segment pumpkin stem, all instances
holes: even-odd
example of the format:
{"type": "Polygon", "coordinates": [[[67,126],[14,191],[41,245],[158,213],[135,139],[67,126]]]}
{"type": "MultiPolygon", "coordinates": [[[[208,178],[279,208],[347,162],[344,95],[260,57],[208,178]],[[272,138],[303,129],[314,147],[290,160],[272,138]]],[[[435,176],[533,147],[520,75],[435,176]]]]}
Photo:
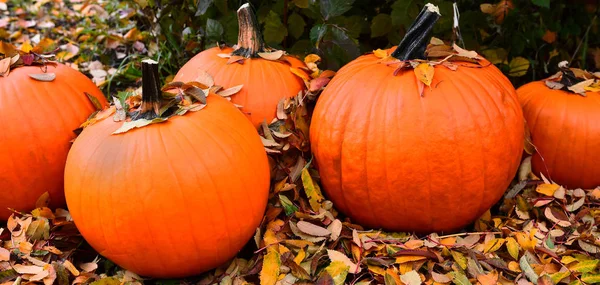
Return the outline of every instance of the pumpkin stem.
{"type": "Polygon", "coordinates": [[[158,64],[155,60],[147,59],[142,61],[142,102],[139,110],[132,118],[135,120],[143,118],[146,119],[152,119],[158,117],[161,103],[161,91],[159,80],[158,64]]]}
{"type": "Polygon", "coordinates": [[[257,57],[257,53],[265,51],[266,47],[257,21],[254,13],[249,3],[245,3],[237,11],[239,28],[237,49],[232,52],[233,55],[241,56],[246,58],[257,57]]]}
{"type": "Polygon", "coordinates": [[[425,52],[430,39],[429,35],[434,25],[440,17],[439,8],[431,3],[427,3],[410,27],[401,42],[391,56],[400,60],[426,59],[425,52]]]}

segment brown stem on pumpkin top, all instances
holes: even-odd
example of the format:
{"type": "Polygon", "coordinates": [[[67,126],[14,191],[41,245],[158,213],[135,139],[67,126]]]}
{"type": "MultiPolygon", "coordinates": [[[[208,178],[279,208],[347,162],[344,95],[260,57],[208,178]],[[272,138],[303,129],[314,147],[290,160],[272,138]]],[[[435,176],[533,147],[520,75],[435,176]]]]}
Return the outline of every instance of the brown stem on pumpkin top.
{"type": "Polygon", "coordinates": [[[408,30],[405,36],[397,48],[391,55],[391,56],[401,60],[426,59],[425,55],[425,51],[430,40],[430,36],[429,35],[434,25],[440,17],[439,8],[428,2],[419,14],[408,30]]]}
{"type": "Polygon", "coordinates": [[[238,46],[236,50],[232,52],[232,54],[248,58],[253,57],[257,57],[257,53],[265,51],[265,46],[258,22],[248,2],[239,8],[237,12],[239,26],[238,41],[238,46]]]}
{"type": "Polygon", "coordinates": [[[161,101],[161,90],[159,80],[158,64],[155,60],[147,59],[142,61],[142,102],[139,110],[132,119],[152,119],[158,117],[161,101]]]}

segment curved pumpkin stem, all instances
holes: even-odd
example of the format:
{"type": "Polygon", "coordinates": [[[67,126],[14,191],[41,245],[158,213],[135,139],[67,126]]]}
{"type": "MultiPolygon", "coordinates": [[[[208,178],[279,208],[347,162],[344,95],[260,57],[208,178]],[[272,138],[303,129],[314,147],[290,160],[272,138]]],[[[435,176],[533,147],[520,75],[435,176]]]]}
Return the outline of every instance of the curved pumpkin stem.
{"type": "Polygon", "coordinates": [[[440,17],[439,8],[431,3],[427,3],[410,27],[405,36],[397,48],[391,55],[391,56],[400,60],[426,59],[425,54],[424,54],[430,39],[429,35],[434,25],[440,17]]]}
{"type": "Polygon", "coordinates": [[[239,28],[237,49],[232,52],[232,54],[248,58],[253,57],[257,57],[257,53],[266,51],[264,40],[254,13],[248,2],[239,8],[237,12],[239,28]]]}
{"type": "Polygon", "coordinates": [[[155,60],[147,59],[142,61],[142,103],[139,112],[131,117],[135,120],[144,118],[145,119],[152,119],[158,117],[161,101],[161,90],[159,80],[159,73],[158,64],[155,60]]]}

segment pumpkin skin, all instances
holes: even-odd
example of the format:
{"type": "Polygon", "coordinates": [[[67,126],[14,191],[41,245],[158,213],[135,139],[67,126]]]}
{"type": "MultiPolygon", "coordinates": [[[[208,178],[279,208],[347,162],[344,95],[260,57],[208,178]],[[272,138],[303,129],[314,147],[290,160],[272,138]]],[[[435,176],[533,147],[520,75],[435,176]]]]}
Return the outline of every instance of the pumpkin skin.
{"type": "Polygon", "coordinates": [[[184,116],[174,116],[166,122],[128,131],[123,134],[111,135],[121,124],[107,118],[85,129],[75,142],[69,154],[65,174],[65,189],[67,201],[74,222],[85,239],[101,254],[121,266],[143,276],[166,278],[184,277],[200,273],[220,265],[235,255],[254,234],[262,219],[267,202],[270,178],[267,156],[256,131],[247,119],[234,105],[217,95],[209,95],[206,108],[196,112],[189,112],[184,116]]]}
{"type": "Polygon", "coordinates": [[[231,96],[231,102],[242,106],[241,111],[245,113],[256,128],[265,120],[268,125],[276,116],[276,106],[281,99],[296,96],[304,87],[304,82],[290,71],[290,66],[297,67],[305,66],[303,62],[289,55],[287,58],[291,65],[259,58],[246,59],[243,64],[233,63],[227,65],[228,59],[219,57],[218,54],[232,52],[233,48],[225,48],[213,47],[198,54],[188,61],[175,75],[174,80],[184,82],[196,80],[199,68],[208,72],[214,79],[216,84],[223,86],[227,88],[243,84],[241,91],[231,96]]]}
{"type": "Polygon", "coordinates": [[[76,70],[61,64],[47,66],[47,73],[56,73],[56,78],[50,82],[36,81],[27,74],[42,73],[40,67],[32,66],[24,66],[13,69],[7,77],[0,77],[0,145],[0,198],[0,220],[7,220],[12,213],[8,208],[24,212],[34,209],[37,200],[46,190],[49,194],[51,208],[65,206],[63,176],[65,163],[72,139],[76,137],[74,131],[96,110],[84,92],[93,96],[103,105],[108,104],[102,93],[91,80],[76,70]]]}
{"type": "Polygon", "coordinates": [[[310,141],[325,192],[338,209],[361,225],[397,231],[429,232],[458,230],[476,219],[500,199],[515,174],[520,162],[524,136],[523,116],[512,85],[497,68],[484,59],[480,69],[461,66],[455,71],[436,65],[432,88],[425,87],[423,98],[419,94],[416,76],[411,69],[394,76],[395,66],[386,66],[373,54],[362,56],[343,67],[324,90],[315,107],[310,130],[310,141]]]}
{"type": "Polygon", "coordinates": [[[600,185],[600,166],[596,165],[600,157],[600,92],[586,92],[586,97],[562,90],[554,90],[547,87],[543,81],[535,81],[518,88],[517,92],[531,136],[532,142],[537,151],[532,158],[532,170],[537,176],[541,173],[546,177],[561,185],[572,189],[577,188],[591,189],[600,185]]]}

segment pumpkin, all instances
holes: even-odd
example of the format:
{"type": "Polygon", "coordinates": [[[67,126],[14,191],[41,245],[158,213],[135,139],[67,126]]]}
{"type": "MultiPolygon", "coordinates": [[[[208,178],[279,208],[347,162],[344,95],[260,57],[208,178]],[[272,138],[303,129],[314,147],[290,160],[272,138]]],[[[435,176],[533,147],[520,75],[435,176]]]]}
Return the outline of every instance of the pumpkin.
{"type": "Polygon", "coordinates": [[[517,92],[531,136],[531,141],[536,150],[532,157],[532,170],[535,175],[543,174],[547,178],[570,189],[579,188],[592,188],[600,186],[600,167],[596,165],[600,157],[600,94],[597,90],[598,78],[592,74],[579,69],[569,69],[564,64],[558,74],[544,80],[532,82],[520,87],[517,92]],[[595,85],[590,91],[586,91],[581,84],[595,85]],[[572,88],[578,84],[580,88],[572,88]]]}
{"type": "Polygon", "coordinates": [[[398,47],[361,56],[340,69],[318,99],[312,117],[310,132],[310,142],[325,193],[339,210],[363,226],[398,231],[430,232],[458,230],[472,222],[499,200],[516,173],[524,145],[524,121],[514,88],[509,81],[495,66],[475,53],[441,44],[436,38],[428,47],[428,35],[440,15],[436,6],[427,4],[398,47]]]}
{"type": "Polygon", "coordinates": [[[249,4],[243,4],[238,11],[239,32],[237,47],[226,47],[222,49],[218,47],[214,47],[201,52],[188,61],[175,75],[174,80],[186,82],[195,80],[203,74],[199,69],[210,74],[218,85],[229,87],[240,85],[244,86],[241,91],[231,97],[231,101],[239,106],[256,128],[264,121],[268,124],[276,117],[277,105],[281,99],[288,98],[296,95],[305,87],[302,79],[291,72],[290,68],[301,68],[305,66],[303,62],[293,57],[285,55],[283,51],[277,51],[265,46],[264,41],[254,14],[249,4]]]}
{"type": "Polygon", "coordinates": [[[96,104],[107,105],[103,95],[93,82],[80,72],[61,64],[49,63],[45,67],[35,66],[23,66],[12,69],[7,76],[0,77],[0,127],[2,131],[0,135],[0,189],[0,220],[7,220],[12,213],[8,208],[23,212],[28,212],[36,207],[36,202],[46,191],[49,195],[51,208],[64,206],[63,176],[65,163],[71,142],[76,136],[74,132],[95,110],[94,105],[86,95],[85,91],[97,100],[96,104]],[[35,80],[30,74],[43,80],[35,80]],[[47,69],[45,74],[42,69],[47,69]]]}
{"type": "MultiPolygon", "coordinates": [[[[198,97],[204,103],[182,104],[201,110],[180,109],[168,119],[158,113],[169,107],[159,102],[157,63],[147,60],[142,67],[143,77],[141,106],[129,109],[131,117],[127,122],[117,121],[119,110],[113,118],[101,119],[85,128],[74,143],[68,157],[65,173],[65,188],[67,203],[74,222],[84,238],[98,252],[122,267],[143,276],[162,278],[171,278],[195,275],[220,265],[236,255],[254,234],[262,219],[268,196],[270,177],[267,156],[256,129],[231,102],[213,93],[203,98],[206,93],[195,86],[205,86],[196,82],[169,86],[192,91],[183,96],[178,95],[172,100],[188,100],[190,96],[198,97]]],[[[126,102],[136,102],[136,97],[130,97],[126,102]]]]}

